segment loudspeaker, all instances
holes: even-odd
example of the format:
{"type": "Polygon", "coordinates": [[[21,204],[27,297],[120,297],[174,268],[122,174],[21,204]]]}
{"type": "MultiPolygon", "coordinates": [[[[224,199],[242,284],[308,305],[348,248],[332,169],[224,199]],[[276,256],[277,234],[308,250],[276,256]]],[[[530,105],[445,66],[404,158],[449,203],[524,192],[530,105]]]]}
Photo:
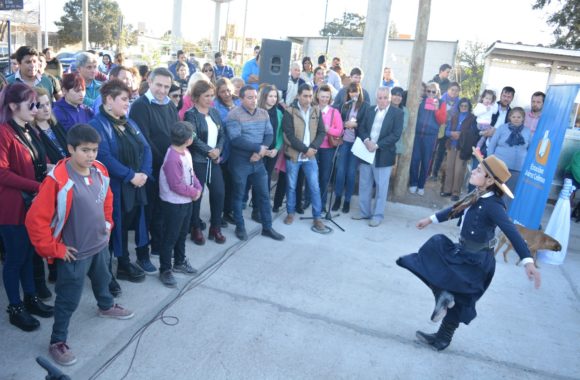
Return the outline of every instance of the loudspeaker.
{"type": "Polygon", "coordinates": [[[291,42],[289,41],[263,39],[260,52],[259,70],[259,80],[260,84],[265,83],[275,85],[280,91],[285,91],[287,88],[289,77],[289,70],[291,50],[291,42]]]}

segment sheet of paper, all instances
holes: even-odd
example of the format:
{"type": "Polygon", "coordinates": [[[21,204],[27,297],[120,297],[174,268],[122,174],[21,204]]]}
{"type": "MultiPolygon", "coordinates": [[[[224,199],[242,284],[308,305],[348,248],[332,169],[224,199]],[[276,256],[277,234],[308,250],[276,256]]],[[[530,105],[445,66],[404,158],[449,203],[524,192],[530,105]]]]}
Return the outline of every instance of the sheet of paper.
{"type": "Polygon", "coordinates": [[[357,157],[370,164],[373,164],[374,162],[375,155],[376,151],[374,152],[369,152],[362,140],[358,137],[355,140],[355,141],[351,150],[353,154],[357,157]]]}

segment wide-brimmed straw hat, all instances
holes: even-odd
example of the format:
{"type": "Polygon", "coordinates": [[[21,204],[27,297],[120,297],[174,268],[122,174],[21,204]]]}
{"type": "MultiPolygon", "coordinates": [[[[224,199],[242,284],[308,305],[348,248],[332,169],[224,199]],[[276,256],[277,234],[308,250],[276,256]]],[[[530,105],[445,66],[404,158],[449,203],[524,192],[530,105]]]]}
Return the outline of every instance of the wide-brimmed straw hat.
{"type": "Polygon", "coordinates": [[[485,158],[481,155],[480,151],[473,147],[473,154],[478,160],[482,165],[483,168],[486,172],[494,181],[497,186],[508,196],[513,199],[514,195],[506,184],[507,180],[511,177],[511,174],[505,163],[500,159],[493,155],[491,155],[485,158]]]}

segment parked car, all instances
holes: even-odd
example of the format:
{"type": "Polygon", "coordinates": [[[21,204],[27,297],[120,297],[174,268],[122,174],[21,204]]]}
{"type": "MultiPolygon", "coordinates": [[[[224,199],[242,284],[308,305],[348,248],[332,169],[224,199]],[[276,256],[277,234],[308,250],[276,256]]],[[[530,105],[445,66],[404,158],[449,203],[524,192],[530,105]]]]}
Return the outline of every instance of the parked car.
{"type": "Polygon", "coordinates": [[[63,68],[63,72],[67,73],[70,72],[70,68],[72,64],[73,65],[76,60],[76,55],[79,53],[66,52],[62,52],[58,54],[57,53],[57,58],[61,63],[63,68]]]}

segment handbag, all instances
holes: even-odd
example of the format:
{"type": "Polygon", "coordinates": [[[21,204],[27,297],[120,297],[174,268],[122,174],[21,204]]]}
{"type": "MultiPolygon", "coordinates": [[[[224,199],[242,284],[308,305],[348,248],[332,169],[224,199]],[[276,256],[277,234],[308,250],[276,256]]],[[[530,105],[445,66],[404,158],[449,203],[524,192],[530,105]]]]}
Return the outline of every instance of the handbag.
{"type": "MultiPolygon", "coordinates": [[[[339,146],[343,143],[343,139],[342,135],[338,136],[333,136],[328,133],[327,134],[327,138],[329,145],[333,148],[335,148],[339,146]]],[[[334,115],[334,109],[332,109],[332,112],[330,124],[332,127],[334,115]]]]}

